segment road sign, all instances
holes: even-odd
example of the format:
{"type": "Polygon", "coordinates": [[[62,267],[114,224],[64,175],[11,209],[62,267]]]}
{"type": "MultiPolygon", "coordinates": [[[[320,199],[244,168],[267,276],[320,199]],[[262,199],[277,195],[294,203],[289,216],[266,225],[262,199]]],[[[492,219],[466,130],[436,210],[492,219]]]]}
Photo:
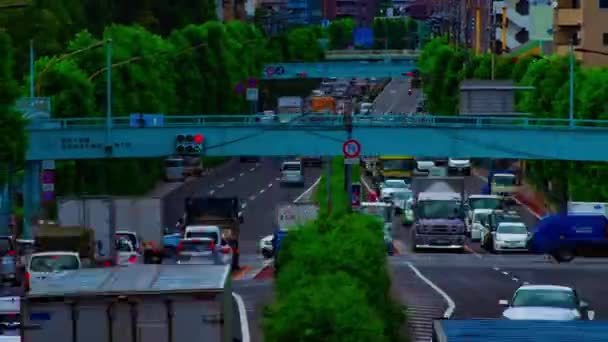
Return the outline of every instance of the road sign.
{"type": "Polygon", "coordinates": [[[274,69],[275,71],[274,67],[270,66],[268,66],[265,71],[268,77],[272,77],[274,74],[274,69]]]}
{"type": "Polygon", "coordinates": [[[43,170],[42,175],[42,183],[45,184],[50,184],[55,183],[55,171],[53,170],[43,170]]]}
{"type": "Polygon", "coordinates": [[[360,163],[360,158],[356,157],[354,158],[345,158],[344,160],[344,164],[347,165],[356,165],[360,163]]]}
{"type": "Polygon", "coordinates": [[[247,88],[246,93],[246,100],[249,101],[255,102],[258,101],[259,92],[258,88],[247,88]]]}
{"type": "Polygon", "coordinates": [[[277,66],[276,68],[275,66],[274,73],[278,75],[283,75],[285,72],[285,68],[282,66],[277,66]]]}
{"type": "Polygon", "coordinates": [[[45,170],[55,170],[55,161],[53,160],[43,160],[42,163],[42,169],[45,170]]]}
{"type": "Polygon", "coordinates": [[[43,192],[54,192],[54,184],[42,184],[42,188],[43,192]]]}
{"type": "Polygon", "coordinates": [[[248,88],[257,88],[258,86],[258,80],[255,78],[250,78],[249,80],[248,78],[247,84],[248,88]]]}
{"type": "Polygon", "coordinates": [[[355,158],[359,156],[361,152],[361,147],[360,143],[356,140],[352,139],[348,139],[343,145],[343,152],[345,157],[348,158],[355,158]]]}
{"type": "Polygon", "coordinates": [[[322,28],[326,28],[329,27],[330,23],[330,20],[326,19],[323,19],[321,22],[321,23],[322,28]]]}
{"type": "Polygon", "coordinates": [[[237,94],[241,94],[245,93],[246,89],[246,87],[241,83],[237,83],[234,88],[234,89],[237,94]]]}

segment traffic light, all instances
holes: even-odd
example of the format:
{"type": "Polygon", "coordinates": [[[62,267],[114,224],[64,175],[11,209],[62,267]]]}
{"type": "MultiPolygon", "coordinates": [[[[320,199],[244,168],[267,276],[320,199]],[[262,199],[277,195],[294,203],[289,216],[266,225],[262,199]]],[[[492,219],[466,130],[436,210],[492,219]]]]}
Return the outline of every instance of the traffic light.
{"type": "Polygon", "coordinates": [[[202,134],[178,134],[176,137],[176,145],[175,149],[176,153],[181,155],[188,154],[199,154],[203,151],[204,137],[202,134]]]}

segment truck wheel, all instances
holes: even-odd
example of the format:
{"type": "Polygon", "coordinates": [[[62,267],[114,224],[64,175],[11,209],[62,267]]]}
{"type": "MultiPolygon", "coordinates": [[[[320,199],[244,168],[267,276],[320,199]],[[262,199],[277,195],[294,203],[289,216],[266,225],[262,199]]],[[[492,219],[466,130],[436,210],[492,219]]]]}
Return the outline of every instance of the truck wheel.
{"type": "Polygon", "coordinates": [[[563,248],[552,254],[553,257],[559,262],[571,262],[575,257],[575,255],[573,251],[569,249],[563,248]]]}

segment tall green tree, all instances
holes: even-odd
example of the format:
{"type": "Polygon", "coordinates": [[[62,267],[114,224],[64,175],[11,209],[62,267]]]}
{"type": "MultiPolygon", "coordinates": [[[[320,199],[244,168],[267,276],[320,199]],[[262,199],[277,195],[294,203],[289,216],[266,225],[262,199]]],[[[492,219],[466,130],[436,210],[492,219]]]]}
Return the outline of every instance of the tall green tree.
{"type": "MultiPolygon", "coordinates": [[[[22,162],[27,145],[27,138],[25,132],[26,120],[23,119],[22,114],[15,111],[14,107],[15,101],[19,94],[18,85],[13,76],[13,54],[10,36],[8,35],[6,31],[0,30],[0,164],[7,163],[11,163],[16,164],[22,162]]],[[[6,164],[0,167],[6,167],[6,164]]]]}

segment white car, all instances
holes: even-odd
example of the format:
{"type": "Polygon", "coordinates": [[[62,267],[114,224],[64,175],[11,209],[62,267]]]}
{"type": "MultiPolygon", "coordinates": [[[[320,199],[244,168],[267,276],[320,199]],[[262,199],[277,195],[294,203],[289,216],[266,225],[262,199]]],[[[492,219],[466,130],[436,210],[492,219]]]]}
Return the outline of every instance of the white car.
{"type": "Polygon", "coordinates": [[[77,270],[82,268],[82,264],[78,253],[65,251],[55,251],[51,252],[32,253],[29,262],[26,269],[27,273],[26,278],[28,283],[26,287],[32,288],[37,285],[35,284],[50,278],[59,278],[66,274],[66,272],[77,270]]]}
{"type": "Polygon", "coordinates": [[[472,217],[467,227],[468,232],[472,241],[480,241],[482,238],[482,233],[486,227],[489,221],[489,217],[494,211],[490,209],[474,209],[473,212],[472,217]]]}
{"type": "Polygon", "coordinates": [[[466,159],[458,158],[457,159],[449,158],[448,161],[448,172],[453,173],[465,175],[470,175],[471,171],[471,163],[470,159],[466,159]]]}
{"type": "Polygon", "coordinates": [[[117,255],[116,259],[116,264],[120,266],[128,266],[143,263],[143,257],[138,253],[136,249],[128,239],[124,238],[120,238],[116,240],[116,249],[117,255]]]}
{"type": "Polygon", "coordinates": [[[273,247],[272,242],[274,235],[269,235],[261,238],[259,242],[258,243],[258,252],[260,255],[261,253],[264,258],[268,259],[272,257],[273,255],[273,247]]]}
{"type": "Polygon", "coordinates": [[[380,186],[381,192],[380,196],[381,200],[386,201],[391,200],[393,192],[398,192],[411,189],[409,185],[405,180],[399,179],[386,179],[380,186]]]}
{"type": "Polygon", "coordinates": [[[593,320],[594,316],[594,312],[589,309],[589,304],[581,300],[575,290],[569,287],[550,285],[525,285],[517,289],[510,304],[507,300],[500,300],[498,304],[507,308],[503,313],[503,318],[511,320],[541,320],[566,321],[586,319],[593,320]]]}
{"type": "Polygon", "coordinates": [[[493,232],[493,251],[499,252],[504,251],[520,251],[527,250],[528,241],[531,237],[531,235],[528,231],[524,223],[520,222],[504,222],[499,224],[495,232],[493,232]]]}

